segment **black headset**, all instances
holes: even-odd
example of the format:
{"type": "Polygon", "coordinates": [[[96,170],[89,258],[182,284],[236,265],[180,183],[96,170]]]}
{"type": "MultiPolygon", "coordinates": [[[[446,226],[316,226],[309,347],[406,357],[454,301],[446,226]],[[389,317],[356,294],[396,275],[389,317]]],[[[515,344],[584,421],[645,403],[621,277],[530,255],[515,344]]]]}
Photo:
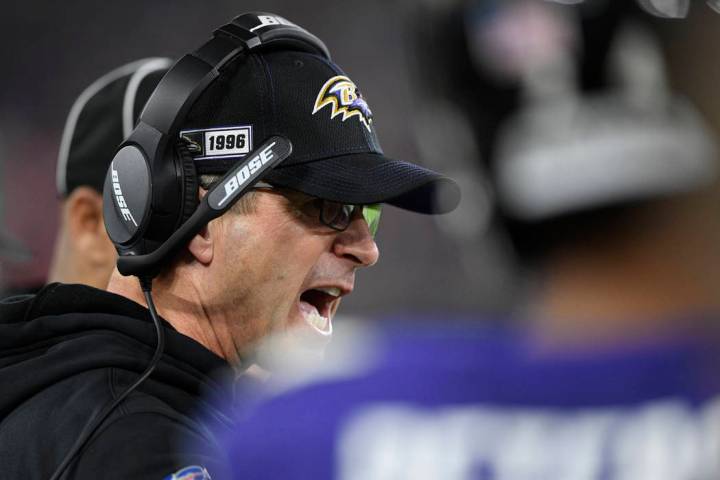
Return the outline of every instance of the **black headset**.
{"type": "Polygon", "coordinates": [[[106,175],[103,194],[105,227],[119,254],[118,269],[123,275],[134,275],[139,278],[157,334],[157,346],[149,365],[133,384],[105,406],[91,419],[52,475],[51,480],[58,480],[83,449],[96,430],[123,400],[151,375],[161,358],[164,346],[163,328],[153,302],[151,292],[152,280],[165,262],[211,220],[223,214],[272,168],[291,154],[293,146],[288,139],[279,135],[271,136],[228,171],[198,203],[198,182],[192,156],[179,140],[179,130],[191,106],[199,96],[220,74],[222,68],[239,55],[267,49],[309,52],[331,60],[327,48],[319,39],[303,29],[274,14],[254,12],[241,15],[215,31],[212,38],[195,51],[182,57],[165,75],[148,101],[133,132],[118,148],[106,175]]]}
{"type": "Polygon", "coordinates": [[[209,221],[225,212],[270,169],[291,154],[292,146],[287,138],[277,136],[267,139],[241,162],[227,173],[198,205],[197,194],[198,182],[192,157],[179,141],[179,130],[191,106],[198,97],[218,76],[223,67],[239,55],[266,49],[283,49],[318,54],[330,61],[329,50],[317,37],[277,15],[260,12],[242,14],[215,31],[212,38],[195,51],[182,57],[163,78],[148,101],[133,132],[118,148],[106,175],[104,189],[104,214],[106,229],[119,254],[118,269],[124,275],[153,278],[165,262],[209,221]],[[230,194],[229,201],[218,202],[230,194]],[[258,156],[262,167],[256,169],[258,156]]]}

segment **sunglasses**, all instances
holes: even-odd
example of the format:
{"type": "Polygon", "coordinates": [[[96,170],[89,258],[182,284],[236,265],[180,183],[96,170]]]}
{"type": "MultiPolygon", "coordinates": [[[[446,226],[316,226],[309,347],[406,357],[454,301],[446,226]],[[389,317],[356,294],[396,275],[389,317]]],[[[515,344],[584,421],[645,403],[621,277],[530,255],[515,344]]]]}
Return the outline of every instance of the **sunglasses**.
{"type": "MultiPolygon", "coordinates": [[[[319,219],[322,224],[336,231],[340,232],[347,229],[355,216],[357,211],[360,210],[365,221],[367,223],[370,234],[374,238],[378,230],[381,213],[381,204],[358,205],[352,204],[348,204],[319,198],[315,198],[310,202],[319,213],[319,219]]],[[[280,190],[269,184],[263,182],[259,182],[252,188],[257,189],[261,189],[280,190]]]]}

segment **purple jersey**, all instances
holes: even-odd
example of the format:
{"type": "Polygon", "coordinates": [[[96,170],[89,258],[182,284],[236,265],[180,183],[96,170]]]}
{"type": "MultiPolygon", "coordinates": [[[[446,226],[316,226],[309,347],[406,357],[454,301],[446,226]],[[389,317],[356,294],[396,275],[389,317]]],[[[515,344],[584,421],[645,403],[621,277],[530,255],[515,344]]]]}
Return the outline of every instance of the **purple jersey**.
{"type": "Polygon", "coordinates": [[[552,351],[541,348],[530,336],[469,326],[443,327],[436,326],[387,328],[372,342],[373,362],[349,375],[318,380],[265,400],[240,415],[235,433],[224,440],[237,479],[474,479],[478,480],[649,479],[720,479],[720,338],[716,335],[675,334],[592,350],[552,351]]]}

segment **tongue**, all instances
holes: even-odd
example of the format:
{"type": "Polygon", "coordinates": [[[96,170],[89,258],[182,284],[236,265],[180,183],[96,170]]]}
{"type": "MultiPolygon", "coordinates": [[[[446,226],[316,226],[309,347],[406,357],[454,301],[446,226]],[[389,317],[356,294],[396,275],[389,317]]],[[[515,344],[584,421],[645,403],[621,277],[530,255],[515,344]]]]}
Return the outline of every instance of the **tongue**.
{"type": "Polygon", "coordinates": [[[309,303],[302,300],[300,300],[299,303],[300,311],[304,314],[314,314],[319,315],[319,312],[315,306],[309,303]]]}

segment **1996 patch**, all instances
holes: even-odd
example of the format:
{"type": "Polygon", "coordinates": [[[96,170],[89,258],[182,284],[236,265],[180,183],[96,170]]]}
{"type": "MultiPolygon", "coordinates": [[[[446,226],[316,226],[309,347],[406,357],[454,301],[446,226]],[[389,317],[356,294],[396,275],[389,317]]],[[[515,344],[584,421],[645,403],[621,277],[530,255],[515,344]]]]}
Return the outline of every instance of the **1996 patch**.
{"type": "Polygon", "coordinates": [[[214,158],[226,158],[241,157],[246,155],[252,151],[253,144],[252,131],[252,126],[248,125],[234,126],[189,130],[184,130],[180,132],[180,136],[186,143],[195,160],[200,160],[214,158]]]}

